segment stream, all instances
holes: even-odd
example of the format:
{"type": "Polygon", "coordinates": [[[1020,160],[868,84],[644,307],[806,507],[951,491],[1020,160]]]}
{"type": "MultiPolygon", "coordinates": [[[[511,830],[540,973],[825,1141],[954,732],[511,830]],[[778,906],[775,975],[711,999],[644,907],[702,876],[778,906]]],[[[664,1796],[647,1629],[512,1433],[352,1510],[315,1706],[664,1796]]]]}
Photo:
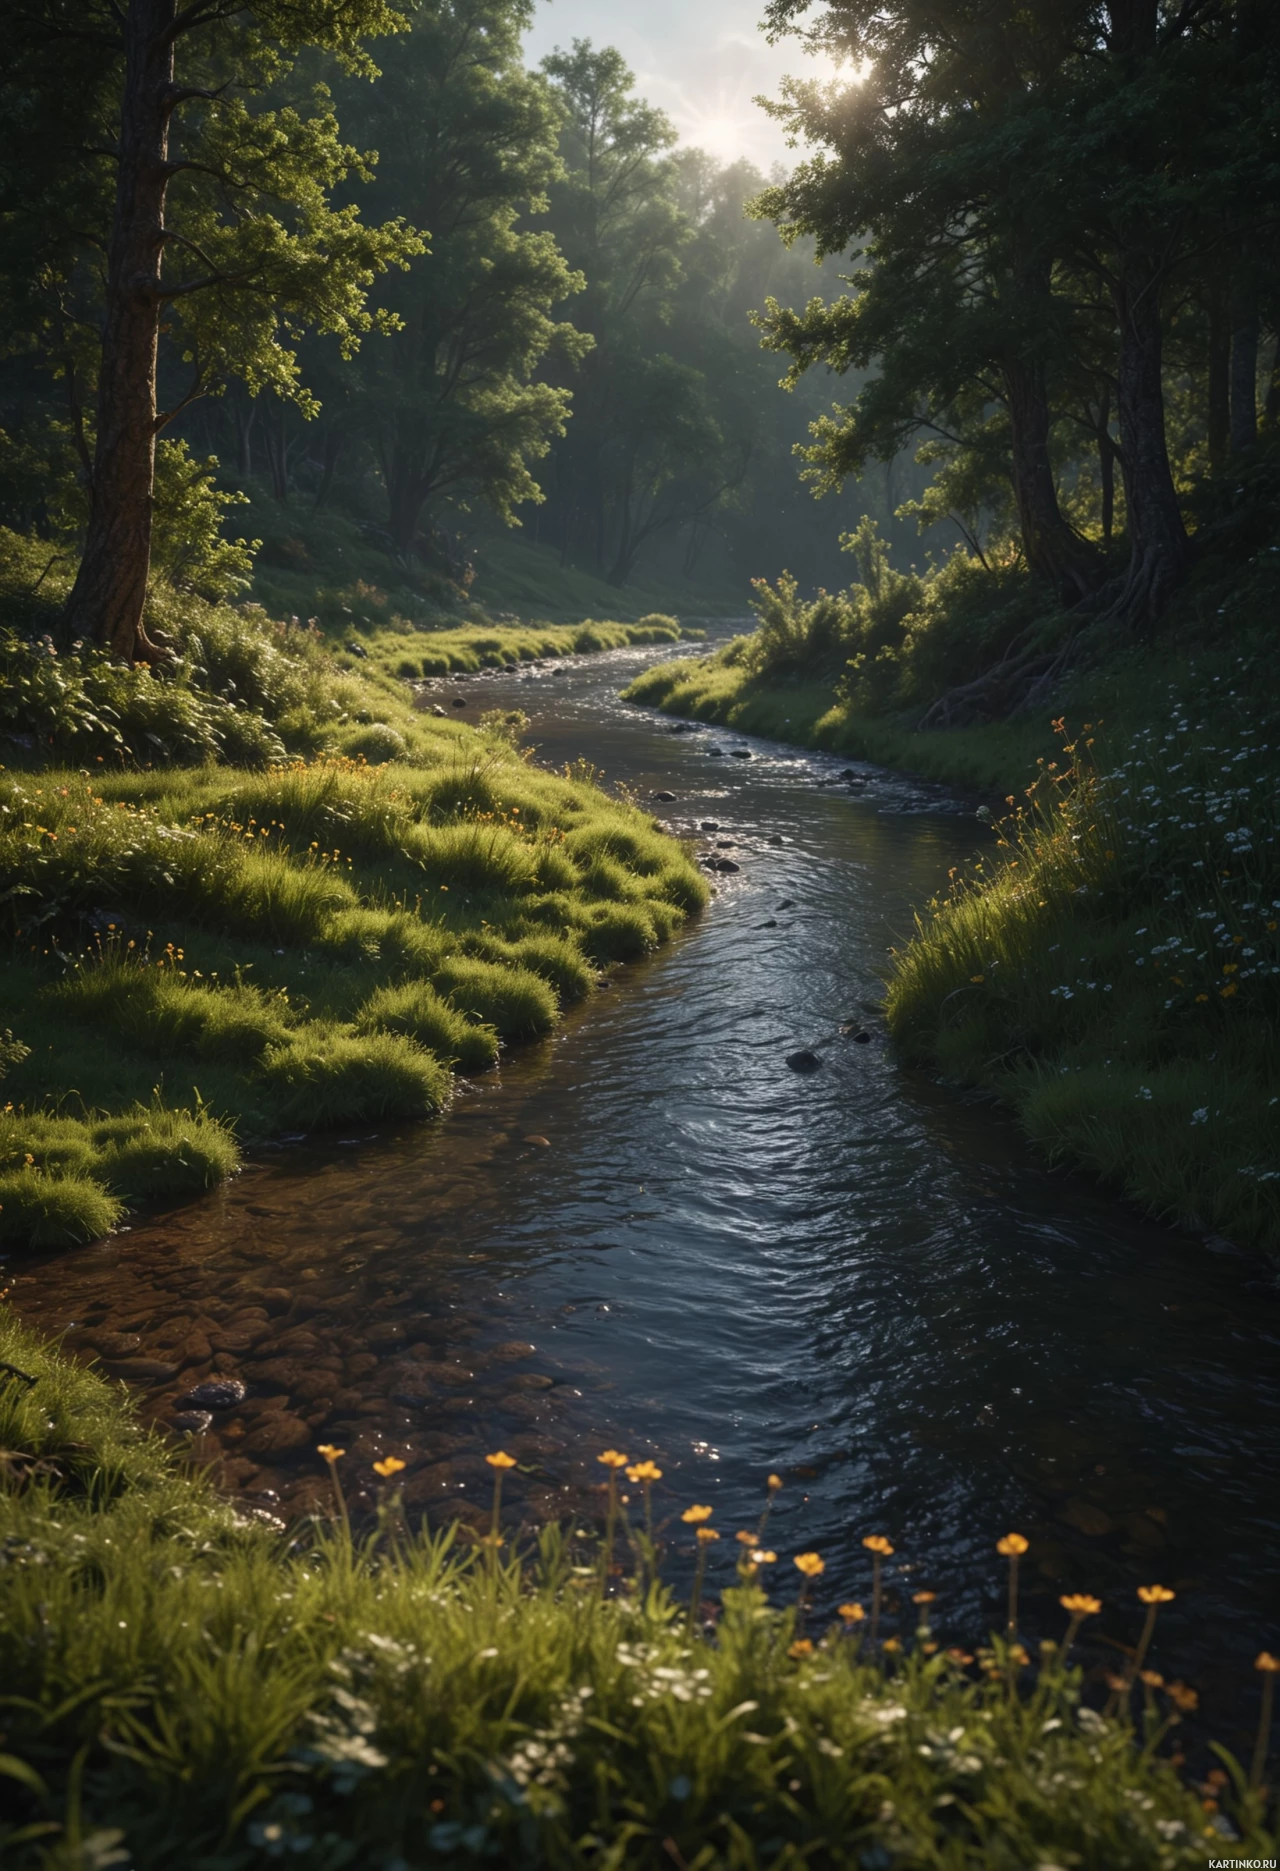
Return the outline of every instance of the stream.
{"type": "MultiPolygon", "coordinates": [[[[870,1590],[864,1534],[890,1536],[895,1592],[930,1588],[942,1641],[972,1643],[999,1618],[1004,1572],[993,1542],[1011,1527],[1032,1539],[1023,1571],[1029,1630],[1058,1633],[1060,1591],[1095,1590],[1108,1604],[1094,1636],[1133,1641],[1137,1583],[1173,1585],[1152,1662],[1193,1679],[1222,1739],[1252,1654],[1279,1635],[1280,1294],[1274,1272],[1228,1245],[1148,1223],[1081,1179],[1045,1171],[998,1108],[896,1064],[876,1008],[888,949],[975,841],[974,802],[873,767],[712,730],[689,731],[616,699],[628,679],[662,653],[648,647],[445,685],[469,706],[525,708],[541,760],[588,759],[635,790],[672,829],[700,835],[699,849],[732,862],[706,915],[650,961],[621,970],[545,1044],[510,1054],[499,1072],[464,1085],[444,1122],[314,1138],[259,1152],[230,1186],[91,1247],[22,1261],[11,1294],[26,1319],[133,1381],[162,1422],[192,1383],[222,1372],[248,1384],[242,1407],[216,1414],[192,1445],[247,1500],[286,1519],[324,1498],[317,1441],[341,1445],[353,1497],[375,1456],[399,1455],[409,1510],[481,1521],[490,1495],[484,1452],[504,1445],[521,1461],[505,1489],[511,1521],[599,1511],[597,1452],[612,1444],[665,1470],[654,1504],[663,1520],[694,1500],[716,1508],[712,1588],[731,1576],[734,1530],[755,1525],[770,1470],[784,1478],[769,1527],[778,1596],[795,1593],[794,1552],[813,1547],[826,1559],[820,1609],[870,1590]],[[801,1075],[785,1059],[812,1047],[823,1066],[801,1075]]],[[[675,1518],[667,1534],[679,1564],[688,1530],[675,1518]]]]}

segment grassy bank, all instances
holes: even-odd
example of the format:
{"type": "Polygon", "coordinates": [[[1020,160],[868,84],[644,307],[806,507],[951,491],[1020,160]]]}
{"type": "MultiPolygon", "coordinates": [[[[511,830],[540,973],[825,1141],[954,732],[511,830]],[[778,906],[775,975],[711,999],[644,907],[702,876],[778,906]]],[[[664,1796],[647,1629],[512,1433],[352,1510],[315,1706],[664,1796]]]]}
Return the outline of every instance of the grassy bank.
{"type": "Polygon", "coordinates": [[[706,888],[690,859],[646,815],[595,787],[588,769],[556,775],[529,764],[512,741],[512,722],[494,715],[473,728],[414,707],[407,687],[375,666],[344,674],[314,632],[273,625],[263,614],[171,597],[154,607],[175,651],[172,665],[153,674],[38,635],[41,620],[56,626],[56,594],[33,599],[21,550],[9,557],[11,630],[0,634],[0,727],[12,765],[0,773],[0,932],[8,945],[0,992],[5,1108],[0,1114],[0,1243],[57,1245],[100,1235],[131,1202],[190,1194],[228,1174],[246,1142],[322,1126],[432,1115],[447,1103],[453,1074],[486,1070],[504,1046],[543,1036],[609,965],[647,954],[705,901],[706,888]]]}
{"type": "Polygon", "coordinates": [[[1068,675],[1042,708],[1007,720],[928,733],[915,726],[921,711],[870,712],[858,670],[849,682],[830,675],[831,647],[775,665],[749,637],[706,657],[661,664],[630,685],[629,700],[999,793],[1009,803],[983,830],[974,861],[919,918],[914,942],[892,960],[887,1015],[909,1058],[1000,1094],[1050,1160],[1087,1169],[1154,1214],[1264,1249],[1280,1247],[1280,858],[1276,853],[1280,731],[1269,622],[1280,599],[1280,554],[1265,550],[1231,565],[1210,560],[1180,598],[1158,643],[1121,647],[1068,675]],[[1066,716],[1071,746],[1065,756],[1053,716],[1066,716]],[[825,657],[825,679],[809,673],[825,657]]]}
{"type": "Polygon", "coordinates": [[[427,631],[411,629],[399,617],[379,625],[374,604],[367,603],[358,628],[350,629],[333,646],[338,667],[352,671],[367,664],[402,681],[504,667],[545,658],[597,653],[633,644],[674,643],[684,634],[674,618],[655,613],[631,623],[590,619],[576,625],[522,624],[485,625],[427,631]]]}
{"type": "MultiPolygon", "coordinates": [[[[492,1863],[516,1867],[758,1867],[1072,1865],[1088,1870],[1201,1868],[1206,1858],[1274,1854],[1266,1803],[1231,1757],[1196,1785],[1181,1774],[1175,1726],[1194,1695],[1153,1675],[1102,1713],[1082,1705],[1081,1672],[1051,1644],[1033,1666],[1024,1651],[942,1649],[928,1628],[928,1608],[888,1617],[882,1651],[857,1606],[832,1624],[811,1611],[801,1635],[797,1588],[836,1590],[782,1553],[750,1570],[749,1551],[703,1537],[719,1618],[693,1624],[660,1582],[641,1585],[664,1547],[692,1546],[694,1527],[653,1483],[659,1545],[652,1556],[621,1519],[615,1538],[622,1577],[604,1594],[602,1533],[476,1547],[404,1522],[387,1475],[378,1534],[353,1543],[340,1517],[283,1535],[223,1503],[157,1437],[141,1430],[121,1392],[0,1315],[0,1357],[35,1381],[9,1375],[0,1393],[6,1484],[0,1496],[0,1660],[5,1682],[0,1850],[13,1870],[131,1863],[143,1871],[236,1871],[283,1861],[314,1869],[492,1863]]],[[[331,1450],[338,1483],[350,1462],[331,1450]]]]}

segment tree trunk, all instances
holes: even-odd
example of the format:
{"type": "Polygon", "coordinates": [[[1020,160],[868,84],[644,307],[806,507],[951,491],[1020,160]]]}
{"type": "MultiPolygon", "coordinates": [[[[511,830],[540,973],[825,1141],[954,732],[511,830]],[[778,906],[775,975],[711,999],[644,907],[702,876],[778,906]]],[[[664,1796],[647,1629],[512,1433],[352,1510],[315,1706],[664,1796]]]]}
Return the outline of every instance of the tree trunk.
{"type": "Polygon", "coordinates": [[[161,303],[159,292],[163,252],[169,121],[174,95],[173,25],[177,0],[130,0],[124,22],[126,69],[121,111],[116,199],[107,260],[106,300],[90,510],[85,549],[66,610],[72,634],[91,638],[125,661],[159,661],[167,652],[148,640],[142,622],[150,564],[156,428],[156,366],[161,303]]]}
{"type": "Polygon", "coordinates": [[[1031,572],[1054,585],[1067,603],[1074,603],[1091,594],[1101,579],[1095,550],[1071,527],[1060,509],[1049,451],[1050,409],[1043,367],[1038,359],[1022,355],[1006,359],[1003,371],[1007,393],[1011,431],[1013,484],[1025,556],[1031,572]]]}
{"type": "Polygon", "coordinates": [[[1247,273],[1243,271],[1232,294],[1230,345],[1230,451],[1234,457],[1246,451],[1257,441],[1257,400],[1256,391],[1260,328],[1257,292],[1247,273]]]}
{"type": "Polygon", "coordinates": [[[1106,616],[1144,631],[1156,621],[1187,568],[1188,546],[1167,452],[1162,379],[1162,334],[1160,300],[1163,264],[1162,244],[1152,230],[1139,237],[1132,232],[1122,242],[1113,292],[1120,337],[1118,373],[1118,416],[1128,515],[1130,558],[1122,589],[1106,616]]]}
{"type": "Polygon", "coordinates": [[[1109,387],[1102,387],[1096,406],[1086,403],[1086,414],[1094,434],[1098,457],[1101,504],[1101,522],[1104,548],[1109,549],[1113,541],[1115,518],[1115,472],[1119,451],[1111,432],[1111,393],[1109,387]]]}
{"type": "Polygon", "coordinates": [[[335,425],[329,425],[324,434],[322,457],[322,470],[314,501],[314,510],[318,511],[327,504],[332,492],[338,463],[347,439],[345,433],[335,425]]]}
{"type": "Polygon", "coordinates": [[[421,472],[420,458],[401,443],[393,447],[385,476],[388,500],[388,530],[399,553],[407,559],[414,555],[426,493],[421,472]]]}
{"type": "Polygon", "coordinates": [[[1211,289],[1208,305],[1209,337],[1207,391],[1207,444],[1210,467],[1217,470],[1226,462],[1230,441],[1230,380],[1231,334],[1226,294],[1219,286],[1211,289]]]}

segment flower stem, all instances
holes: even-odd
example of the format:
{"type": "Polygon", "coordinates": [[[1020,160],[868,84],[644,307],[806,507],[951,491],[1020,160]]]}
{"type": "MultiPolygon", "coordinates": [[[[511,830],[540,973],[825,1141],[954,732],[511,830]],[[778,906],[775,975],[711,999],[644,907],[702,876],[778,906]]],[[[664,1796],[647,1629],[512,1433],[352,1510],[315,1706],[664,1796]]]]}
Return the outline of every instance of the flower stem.
{"type": "Polygon", "coordinates": [[[1276,1676],[1273,1672],[1264,1675],[1258,1731],[1252,1758],[1249,1781],[1250,1787],[1255,1789],[1261,1787],[1269,1744],[1276,1676]]]}

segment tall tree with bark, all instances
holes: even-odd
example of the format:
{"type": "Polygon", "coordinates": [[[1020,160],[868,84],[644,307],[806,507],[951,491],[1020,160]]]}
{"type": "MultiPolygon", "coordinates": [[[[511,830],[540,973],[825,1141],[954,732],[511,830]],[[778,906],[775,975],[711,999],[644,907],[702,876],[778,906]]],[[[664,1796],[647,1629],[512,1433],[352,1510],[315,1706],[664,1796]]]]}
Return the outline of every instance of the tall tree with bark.
{"type": "Polygon", "coordinates": [[[333,334],[350,351],[378,321],[365,302],[374,276],[421,250],[422,238],[402,222],[367,227],[355,206],[333,207],[331,193],[350,173],[368,175],[370,162],[342,141],[327,91],[318,86],[307,104],[272,102],[300,51],[315,46],[374,76],[364,41],[406,23],[381,0],[72,0],[26,0],[6,24],[0,82],[40,97],[56,95],[63,61],[95,60],[101,121],[84,124],[77,154],[85,171],[104,164],[112,198],[100,220],[81,229],[63,257],[64,272],[97,264],[96,397],[88,455],[89,515],[83,555],[68,605],[69,627],[128,660],[154,660],[165,652],[145,634],[143,615],[150,563],[157,435],[189,403],[221,388],[233,372],[254,392],[268,389],[306,403],[295,358],[297,336],[308,327],[333,334]],[[185,365],[185,384],[168,408],[157,404],[157,360],[163,337],[185,365]]]}
{"type": "Polygon", "coordinates": [[[863,75],[858,82],[785,81],[781,102],[770,107],[792,134],[820,147],[759,199],[758,211],[776,220],[787,239],[810,234],[822,255],[852,253],[859,261],[843,297],[791,313],[771,303],[761,321],[767,345],[793,356],[793,377],[816,364],[874,371],[853,405],[817,424],[809,462],[820,491],[860,472],[871,457],[889,458],[919,432],[965,446],[957,415],[977,384],[1005,412],[1008,466],[1027,564],[1071,601],[1090,594],[1101,578],[1099,556],[1061,511],[1051,450],[1054,384],[1070,348],[1071,309],[1054,287],[1056,218],[1042,151],[1053,120],[1048,96],[1065,47],[1058,5],[1033,10],[1004,0],[899,1],[833,0],[816,22],[805,24],[803,0],[773,0],[767,17],[774,32],[798,31],[863,75]]]}

